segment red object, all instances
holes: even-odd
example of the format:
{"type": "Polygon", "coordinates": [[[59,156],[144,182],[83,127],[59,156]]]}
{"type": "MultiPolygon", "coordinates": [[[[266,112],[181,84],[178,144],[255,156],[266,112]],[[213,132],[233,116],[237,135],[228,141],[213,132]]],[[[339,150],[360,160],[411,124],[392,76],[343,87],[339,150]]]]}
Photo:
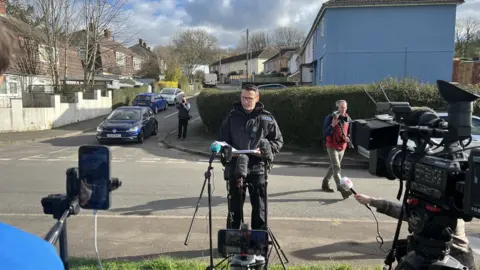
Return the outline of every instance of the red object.
{"type": "MultiPolygon", "coordinates": [[[[342,130],[340,129],[340,125],[336,125],[333,129],[333,131],[331,135],[326,137],[326,146],[335,149],[339,151],[343,151],[347,148],[347,144],[346,140],[342,137],[342,130]]],[[[349,123],[344,123],[343,126],[343,131],[346,136],[348,133],[349,123]]],[[[346,116],[349,118],[348,114],[346,116]]]]}

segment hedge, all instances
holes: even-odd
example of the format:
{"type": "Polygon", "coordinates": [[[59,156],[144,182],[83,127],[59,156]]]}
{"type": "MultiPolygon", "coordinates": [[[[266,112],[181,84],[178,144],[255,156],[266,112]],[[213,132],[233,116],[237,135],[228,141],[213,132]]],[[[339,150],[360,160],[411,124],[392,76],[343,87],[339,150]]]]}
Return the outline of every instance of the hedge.
{"type": "Polygon", "coordinates": [[[121,106],[130,106],[133,100],[138,94],[148,92],[148,85],[141,86],[143,87],[125,88],[117,89],[112,91],[112,109],[114,109],[121,106]]]}
{"type": "Polygon", "coordinates": [[[160,89],[160,90],[164,88],[177,88],[178,86],[178,82],[176,81],[162,81],[158,83],[158,85],[160,89]]]}
{"type": "MultiPolygon", "coordinates": [[[[264,104],[266,109],[274,115],[280,127],[286,143],[309,147],[321,145],[323,124],[325,116],[335,111],[335,100],[346,99],[348,103],[348,113],[354,119],[371,118],[375,113],[375,105],[366,94],[365,90],[377,101],[387,101],[380,90],[380,84],[371,85],[325,86],[307,87],[294,87],[283,90],[274,90],[262,91],[260,95],[260,101],[264,104]]],[[[382,85],[391,101],[407,101],[412,106],[426,106],[441,111],[446,109],[447,105],[440,96],[435,85],[420,84],[410,80],[397,81],[393,80],[386,80],[382,85]]],[[[216,134],[224,118],[232,108],[232,102],[239,101],[240,91],[230,91],[214,89],[206,89],[200,93],[197,99],[199,113],[208,131],[216,134]]],[[[480,114],[480,108],[478,100],[474,106],[474,114],[480,114]]]]}

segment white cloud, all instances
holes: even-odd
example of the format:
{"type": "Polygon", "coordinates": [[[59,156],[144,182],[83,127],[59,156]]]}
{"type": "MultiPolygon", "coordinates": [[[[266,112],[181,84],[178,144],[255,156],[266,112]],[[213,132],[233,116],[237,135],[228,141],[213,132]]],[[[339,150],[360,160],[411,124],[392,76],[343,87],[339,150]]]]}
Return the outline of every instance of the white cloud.
{"type": "MultiPolygon", "coordinates": [[[[128,23],[131,27],[131,33],[139,33],[132,37],[128,38],[134,42],[139,38],[145,40],[149,46],[154,46],[168,43],[175,34],[186,28],[201,28],[216,36],[221,47],[235,46],[247,28],[252,32],[257,30],[272,29],[279,26],[293,26],[308,32],[315,17],[324,1],[297,0],[180,0],[128,0],[133,7],[132,11],[133,15],[128,23]]],[[[480,18],[480,0],[469,0],[464,4],[460,5],[457,10],[457,18],[473,17],[480,18]]]]}

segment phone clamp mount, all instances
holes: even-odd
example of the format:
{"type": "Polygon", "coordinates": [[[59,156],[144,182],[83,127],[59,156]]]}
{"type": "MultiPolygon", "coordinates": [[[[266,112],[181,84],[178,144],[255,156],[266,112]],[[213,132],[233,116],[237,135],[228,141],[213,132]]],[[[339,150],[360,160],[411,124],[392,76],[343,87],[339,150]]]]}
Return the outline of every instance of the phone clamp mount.
{"type": "MultiPolygon", "coordinates": [[[[53,216],[53,218],[57,220],[56,224],[51,228],[44,238],[44,240],[55,246],[59,239],[59,247],[60,257],[64,265],[65,270],[69,270],[68,257],[67,223],[67,217],[79,214],[81,207],[79,203],[80,189],[80,181],[77,167],[73,167],[66,170],[66,194],[51,194],[41,199],[44,214],[53,216]]],[[[123,183],[116,178],[112,178],[109,182],[109,192],[119,188],[123,183]]]]}

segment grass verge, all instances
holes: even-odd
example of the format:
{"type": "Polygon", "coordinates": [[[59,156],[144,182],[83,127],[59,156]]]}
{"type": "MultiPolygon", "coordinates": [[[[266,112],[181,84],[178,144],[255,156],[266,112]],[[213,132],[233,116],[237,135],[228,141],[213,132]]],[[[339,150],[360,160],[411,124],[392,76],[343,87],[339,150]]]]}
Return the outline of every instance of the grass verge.
{"type": "MultiPolygon", "coordinates": [[[[106,270],[205,270],[208,265],[207,261],[197,260],[177,259],[169,257],[158,257],[160,258],[140,261],[102,261],[103,267],[106,270]]],[[[363,270],[372,269],[381,269],[381,266],[352,266],[347,264],[335,263],[330,263],[328,264],[296,265],[286,265],[288,270],[348,270],[359,269],[363,270]]],[[[80,259],[76,258],[71,260],[70,270],[98,270],[98,265],[96,260],[88,259],[80,259]]],[[[269,264],[269,270],[278,270],[283,269],[280,264],[269,264]]],[[[217,268],[222,270],[222,264],[217,268]]]]}

